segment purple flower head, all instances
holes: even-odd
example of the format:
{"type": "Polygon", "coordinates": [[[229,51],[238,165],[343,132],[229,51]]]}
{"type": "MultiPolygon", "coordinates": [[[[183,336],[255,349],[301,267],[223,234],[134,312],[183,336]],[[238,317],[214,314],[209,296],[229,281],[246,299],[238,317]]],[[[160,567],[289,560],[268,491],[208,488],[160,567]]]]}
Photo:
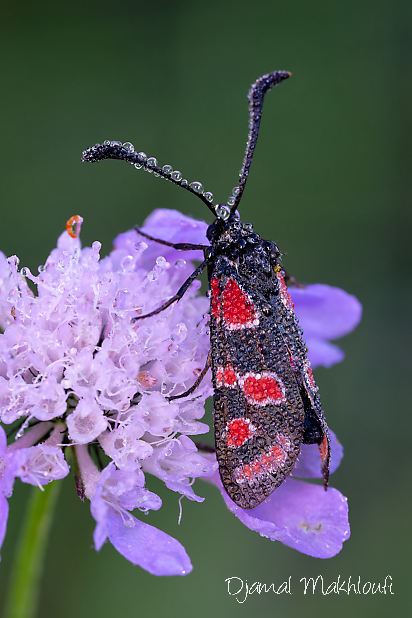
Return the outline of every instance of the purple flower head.
{"type": "MultiPolygon", "coordinates": [[[[134,321],[137,316],[150,312],[176,293],[193,269],[192,260],[202,259],[198,251],[183,253],[145,239],[133,230],[117,236],[112,252],[102,260],[98,241],[83,249],[70,225],[35,276],[26,268],[19,269],[19,258],[0,256],[0,422],[10,426],[8,446],[4,430],[0,425],[0,547],[5,533],[8,510],[7,499],[11,494],[15,478],[42,489],[46,483],[68,476],[72,462],[78,492],[89,499],[96,524],[94,538],[97,551],[107,539],[126,559],[157,575],[187,574],[193,566],[179,541],[142,520],[142,513],[161,508],[161,498],[145,487],[151,475],[157,476],[173,494],[200,502],[204,500],[192,486],[199,476],[220,485],[215,457],[198,447],[192,437],[209,431],[202,421],[205,401],[213,392],[209,373],[190,397],[168,401],[168,397],[188,390],[204,366],[209,351],[208,298],[199,293],[200,282],[194,282],[180,301],[150,319],[134,321]],[[100,450],[109,462],[103,469],[98,466],[100,450]]],[[[337,552],[348,533],[346,501],[337,490],[324,490],[291,478],[257,509],[241,511],[223,494],[228,507],[250,528],[311,555],[326,557],[337,552]]],[[[328,365],[341,360],[340,351],[327,341],[351,330],[361,315],[358,301],[341,290],[318,285],[292,291],[297,313],[301,317],[315,364],[328,365]]],[[[174,242],[206,243],[206,224],[169,210],[157,210],[145,221],[144,232],[174,242]]],[[[317,447],[304,446],[294,473],[299,478],[321,475],[317,447]]],[[[332,467],[338,465],[343,451],[334,440],[332,467]]]]}

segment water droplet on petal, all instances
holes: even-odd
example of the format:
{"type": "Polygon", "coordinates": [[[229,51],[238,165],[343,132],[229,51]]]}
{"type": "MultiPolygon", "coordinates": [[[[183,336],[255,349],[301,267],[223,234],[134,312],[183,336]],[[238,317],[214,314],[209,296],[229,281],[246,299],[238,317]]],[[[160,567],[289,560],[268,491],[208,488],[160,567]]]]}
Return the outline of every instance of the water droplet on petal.
{"type": "Polygon", "coordinates": [[[239,194],[240,190],[239,186],[235,186],[232,191],[232,195],[237,196],[239,194]]]}
{"type": "Polygon", "coordinates": [[[44,265],[39,265],[38,268],[38,272],[40,273],[45,271],[46,270],[46,266],[44,265]]]}
{"type": "Polygon", "coordinates": [[[163,165],[162,169],[166,174],[170,175],[172,171],[173,167],[167,164],[165,165],[163,165]]]}
{"type": "Polygon", "coordinates": [[[213,202],[213,193],[209,192],[205,192],[207,193],[204,193],[204,196],[209,203],[213,202]]]}
{"type": "Polygon", "coordinates": [[[130,272],[134,270],[134,260],[133,256],[129,255],[126,255],[121,261],[120,265],[123,272],[130,272]]]}
{"type": "Polygon", "coordinates": [[[188,183],[187,179],[182,179],[180,184],[182,185],[180,186],[187,186],[188,184],[188,183]]]}
{"type": "Polygon", "coordinates": [[[120,141],[114,140],[116,141],[111,141],[110,144],[112,146],[122,146],[122,142],[120,141]]]}
{"type": "Polygon", "coordinates": [[[235,198],[236,197],[232,196],[228,198],[227,203],[228,206],[233,206],[235,202],[235,198]]]}
{"type": "Polygon", "coordinates": [[[124,142],[123,144],[123,148],[129,152],[134,152],[135,150],[134,145],[130,142],[124,142]]]}
{"type": "Polygon", "coordinates": [[[20,272],[23,277],[26,277],[30,275],[30,269],[26,267],[23,267],[20,272]]]}
{"type": "Polygon", "coordinates": [[[105,146],[109,146],[111,144],[110,140],[104,140],[103,145],[105,146]]]}
{"type": "Polygon", "coordinates": [[[167,268],[170,266],[166,259],[162,256],[158,256],[156,259],[156,265],[162,268],[167,268]]]}

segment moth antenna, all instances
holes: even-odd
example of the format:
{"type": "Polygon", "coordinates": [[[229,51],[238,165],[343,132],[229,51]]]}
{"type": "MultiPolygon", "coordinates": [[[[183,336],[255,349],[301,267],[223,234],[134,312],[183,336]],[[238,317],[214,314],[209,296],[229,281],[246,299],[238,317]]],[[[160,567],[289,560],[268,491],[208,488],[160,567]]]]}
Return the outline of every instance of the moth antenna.
{"type": "Polygon", "coordinates": [[[82,161],[91,162],[97,162],[106,159],[117,159],[125,161],[131,164],[137,169],[143,169],[172,183],[186,190],[200,198],[213,214],[217,216],[215,207],[212,203],[213,199],[213,193],[204,191],[202,183],[196,181],[190,182],[182,176],[181,172],[177,170],[173,170],[172,166],[168,165],[158,166],[157,159],[153,157],[148,157],[142,152],[136,153],[134,147],[130,142],[111,141],[107,140],[102,144],[97,144],[83,151],[82,157],[82,161]]]}
{"type": "Polygon", "coordinates": [[[234,187],[231,197],[228,198],[227,204],[230,208],[231,215],[235,212],[241,199],[246,183],[256,144],[258,138],[264,99],[266,93],[274,86],[291,76],[291,73],[286,71],[276,71],[264,75],[256,80],[256,81],[251,87],[248,94],[249,104],[249,129],[245,154],[243,161],[242,167],[239,173],[239,182],[237,187],[234,187]]]}

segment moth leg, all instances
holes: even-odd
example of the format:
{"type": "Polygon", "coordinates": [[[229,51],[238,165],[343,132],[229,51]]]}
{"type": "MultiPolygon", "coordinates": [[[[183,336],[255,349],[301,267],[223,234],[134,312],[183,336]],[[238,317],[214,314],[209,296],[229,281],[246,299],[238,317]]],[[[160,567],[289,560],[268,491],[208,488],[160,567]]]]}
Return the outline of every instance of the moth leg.
{"type": "Polygon", "coordinates": [[[178,399],[186,397],[193,393],[202,381],[211,365],[211,352],[209,351],[205,366],[191,387],[184,392],[180,394],[167,397],[169,401],[178,399]]]}
{"type": "Polygon", "coordinates": [[[184,251],[195,250],[203,250],[203,251],[209,247],[208,245],[195,244],[187,243],[174,243],[161,239],[156,238],[144,232],[137,227],[133,228],[136,230],[138,234],[152,241],[165,246],[171,247],[175,249],[184,251]]]}
{"type": "Polygon", "coordinates": [[[176,294],[156,309],[144,315],[138,316],[133,318],[132,322],[150,317],[157,314],[161,312],[167,308],[172,304],[177,301],[181,299],[194,280],[200,275],[208,263],[205,259],[193,272],[188,278],[182,285],[176,294]]]}

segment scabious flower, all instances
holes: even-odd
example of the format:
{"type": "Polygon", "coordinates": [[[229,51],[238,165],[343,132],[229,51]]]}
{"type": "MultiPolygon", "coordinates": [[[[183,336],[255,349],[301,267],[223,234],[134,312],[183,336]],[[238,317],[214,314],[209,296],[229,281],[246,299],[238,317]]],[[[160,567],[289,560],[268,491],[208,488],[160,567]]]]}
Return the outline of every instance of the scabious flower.
{"type": "MultiPolygon", "coordinates": [[[[68,475],[71,464],[79,496],[88,498],[96,524],[94,540],[97,551],[107,539],[126,559],[157,575],[187,574],[192,567],[185,549],[176,539],[136,517],[131,511],[147,512],[161,508],[161,499],[146,487],[147,474],[159,477],[172,492],[199,502],[203,501],[192,485],[200,477],[219,486],[228,507],[249,528],[313,556],[328,557],[338,552],[349,534],[346,499],[337,491],[289,478],[264,504],[247,512],[234,505],[221,487],[215,456],[201,449],[191,437],[208,432],[208,426],[201,422],[205,401],[213,392],[209,373],[190,397],[169,402],[166,397],[186,391],[204,367],[209,349],[208,316],[209,300],[199,293],[200,282],[194,282],[182,299],[154,317],[134,323],[132,318],[152,310],[174,294],[193,269],[192,260],[201,259],[201,252],[183,253],[144,239],[133,230],[117,236],[111,254],[100,259],[100,242],[81,249],[79,238],[65,231],[36,276],[26,268],[19,269],[19,259],[0,254],[0,408],[0,421],[8,427],[9,445],[4,430],[0,425],[0,547],[5,535],[9,498],[16,478],[39,487],[68,475]]],[[[341,359],[341,352],[327,341],[352,330],[361,315],[358,301],[341,290],[320,285],[290,290],[316,363],[328,366],[341,359]]],[[[166,240],[207,244],[206,224],[169,210],[157,210],[148,218],[143,230],[152,235],[166,240]]],[[[321,476],[317,446],[304,446],[294,473],[298,478],[321,476]]],[[[332,449],[332,470],[338,466],[343,450],[335,438],[332,449]]]]}

